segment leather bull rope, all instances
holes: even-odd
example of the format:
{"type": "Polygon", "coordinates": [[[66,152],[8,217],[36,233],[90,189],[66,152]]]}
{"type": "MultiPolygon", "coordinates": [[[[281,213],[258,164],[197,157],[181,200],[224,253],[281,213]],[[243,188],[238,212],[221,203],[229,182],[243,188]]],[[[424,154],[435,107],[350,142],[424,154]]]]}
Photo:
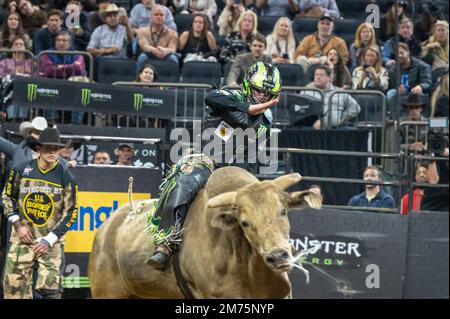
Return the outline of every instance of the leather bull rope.
{"type": "Polygon", "coordinates": [[[180,264],[179,257],[179,253],[177,249],[173,255],[173,265],[174,273],[176,278],[177,284],[185,298],[188,299],[195,299],[195,298],[192,293],[192,292],[188,286],[186,281],[182,274],[180,264]]]}

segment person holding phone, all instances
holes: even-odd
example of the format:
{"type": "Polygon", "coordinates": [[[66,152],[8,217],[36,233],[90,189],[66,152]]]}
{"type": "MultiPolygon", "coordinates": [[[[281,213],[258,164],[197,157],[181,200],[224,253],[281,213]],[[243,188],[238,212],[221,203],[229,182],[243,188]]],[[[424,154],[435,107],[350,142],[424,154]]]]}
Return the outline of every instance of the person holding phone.
{"type": "Polygon", "coordinates": [[[373,45],[365,48],[362,54],[364,64],[354,69],[352,79],[352,89],[356,90],[360,89],[379,90],[384,92],[388,89],[389,81],[389,75],[387,70],[382,66],[380,52],[377,46],[373,45]]]}

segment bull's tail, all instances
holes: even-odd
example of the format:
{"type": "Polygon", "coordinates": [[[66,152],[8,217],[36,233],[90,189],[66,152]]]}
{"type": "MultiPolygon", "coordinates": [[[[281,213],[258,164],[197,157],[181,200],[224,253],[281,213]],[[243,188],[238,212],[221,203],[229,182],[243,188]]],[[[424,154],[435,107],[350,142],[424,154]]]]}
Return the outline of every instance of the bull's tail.
{"type": "Polygon", "coordinates": [[[133,202],[132,193],[133,181],[133,177],[130,176],[129,178],[128,193],[128,198],[131,209],[131,211],[135,211],[135,207],[133,202]]]}

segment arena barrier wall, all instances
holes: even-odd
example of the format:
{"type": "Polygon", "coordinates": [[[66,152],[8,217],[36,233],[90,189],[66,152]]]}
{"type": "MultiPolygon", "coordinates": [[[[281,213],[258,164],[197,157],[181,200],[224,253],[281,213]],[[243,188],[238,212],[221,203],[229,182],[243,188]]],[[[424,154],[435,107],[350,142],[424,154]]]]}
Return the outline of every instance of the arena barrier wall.
{"type": "Polygon", "coordinates": [[[292,211],[289,216],[291,225],[291,243],[298,250],[310,249],[310,253],[303,258],[303,264],[310,274],[310,283],[306,284],[306,276],[300,271],[294,269],[290,276],[293,287],[293,297],[297,299],[326,298],[448,298],[449,294],[448,267],[449,247],[448,243],[449,235],[448,231],[449,221],[448,213],[425,213],[405,215],[325,209],[319,211],[311,209],[300,211],[292,211]]]}

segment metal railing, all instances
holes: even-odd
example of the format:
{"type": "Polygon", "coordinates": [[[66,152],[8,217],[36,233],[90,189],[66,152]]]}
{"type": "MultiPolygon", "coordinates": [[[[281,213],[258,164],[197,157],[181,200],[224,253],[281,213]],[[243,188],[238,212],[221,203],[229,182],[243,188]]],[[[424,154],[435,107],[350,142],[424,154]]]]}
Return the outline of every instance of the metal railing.
{"type": "MultiPolygon", "coordinates": [[[[14,63],[14,69],[16,65],[16,60],[17,62],[24,61],[30,61],[31,68],[31,72],[27,75],[34,76],[36,67],[34,61],[34,56],[32,52],[28,50],[15,50],[9,49],[3,48],[5,49],[0,49],[0,65],[4,64],[4,70],[5,74],[0,74],[0,78],[8,74],[11,75],[16,75],[17,70],[8,70],[7,60],[15,62],[14,63]],[[15,54],[24,54],[26,58],[27,56],[30,58],[16,59],[14,57],[15,54]]],[[[24,73],[22,74],[26,74],[28,73],[24,73]]]]}

